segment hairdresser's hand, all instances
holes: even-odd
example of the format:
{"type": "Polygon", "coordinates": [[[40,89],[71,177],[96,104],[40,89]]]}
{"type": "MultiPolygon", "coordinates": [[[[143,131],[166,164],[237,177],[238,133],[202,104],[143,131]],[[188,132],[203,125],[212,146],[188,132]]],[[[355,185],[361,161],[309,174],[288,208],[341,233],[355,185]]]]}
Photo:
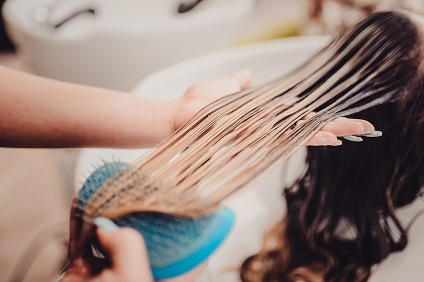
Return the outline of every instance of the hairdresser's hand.
{"type": "MultiPolygon", "coordinates": [[[[104,218],[95,219],[95,223],[98,227],[96,232],[100,243],[111,260],[111,267],[103,268],[100,260],[95,258],[77,258],[67,270],[60,282],[80,281],[93,282],[116,282],[121,281],[136,282],[149,282],[153,281],[150,269],[146,248],[142,236],[136,231],[130,228],[119,228],[111,221],[104,218]]],[[[77,198],[74,198],[71,209],[70,230],[69,253],[72,254],[76,252],[76,240],[80,232],[80,221],[76,216],[77,198]]]]}
{"type": "MultiPolygon", "coordinates": [[[[348,136],[353,140],[357,142],[362,140],[354,135],[360,135],[373,134],[378,135],[379,133],[370,122],[364,120],[358,119],[354,119],[341,117],[333,120],[328,123],[318,132],[310,139],[306,145],[311,146],[337,146],[342,144],[342,141],[336,137],[343,137],[348,136]]],[[[315,113],[312,113],[304,117],[305,120],[311,117],[315,113]]]]}
{"type": "Polygon", "coordinates": [[[146,249],[142,238],[138,232],[129,228],[124,228],[113,230],[109,228],[97,228],[97,235],[102,246],[108,254],[112,261],[111,267],[102,270],[99,274],[93,275],[89,263],[82,258],[78,258],[66,272],[61,282],[80,281],[101,282],[138,281],[148,282],[153,280],[150,270],[146,249]]]}
{"type": "MultiPolygon", "coordinates": [[[[220,79],[203,82],[195,84],[188,89],[184,95],[178,101],[178,105],[174,117],[174,131],[183,125],[202,108],[224,96],[235,93],[249,86],[251,81],[251,73],[247,70],[242,70],[230,76],[220,79]]],[[[375,130],[372,124],[364,120],[344,118],[337,118],[327,124],[308,141],[305,145],[312,146],[337,146],[342,144],[338,137],[361,135],[374,132],[375,130]]],[[[315,113],[312,113],[304,117],[305,120],[315,113]]]]}
{"type": "MultiPolygon", "coordinates": [[[[106,226],[97,229],[97,235],[103,247],[112,259],[112,266],[103,270],[98,275],[92,275],[89,263],[88,263],[81,258],[76,260],[73,264],[67,271],[60,282],[67,282],[75,281],[82,282],[119,282],[123,281],[128,282],[153,282],[147,255],[147,251],[142,238],[138,232],[130,228],[122,228],[113,230],[113,226],[106,222],[106,226]]],[[[160,282],[191,282],[196,280],[206,268],[207,263],[203,263],[202,265],[189,272],[175,278],[160,280],[160,282]]]]}
{"type": "Polygon", "coordinates": [[[251,73],[247,70],[240,70],[232,75],[219,79],[197,83],[188,88],[184,95],[179,99],[174,116],[174,121],[173,125],[175,130],[179,128],[204,107],[224,96],[236,93],[250,85],[251,81],[251,73]]]}

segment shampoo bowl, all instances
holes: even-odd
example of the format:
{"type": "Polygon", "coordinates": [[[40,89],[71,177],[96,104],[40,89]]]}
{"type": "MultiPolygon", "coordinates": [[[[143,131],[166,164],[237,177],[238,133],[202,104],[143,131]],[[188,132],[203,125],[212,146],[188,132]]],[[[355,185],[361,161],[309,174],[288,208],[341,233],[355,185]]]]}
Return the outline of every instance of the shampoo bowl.
{"type": "Polygon", "coordinates": [[[8,32],[30,70],[40,75],[60,80],[127,91],[131,90],[138,81],[150,73],[173,63],[232,45],[254,6],[254,0],[204,0],[187,13],[178,13],[179,4],[191,1],[189,0],[164,0],[158,1],[140,0],[10,0],[5,2],[3,12],[8,32]]]}

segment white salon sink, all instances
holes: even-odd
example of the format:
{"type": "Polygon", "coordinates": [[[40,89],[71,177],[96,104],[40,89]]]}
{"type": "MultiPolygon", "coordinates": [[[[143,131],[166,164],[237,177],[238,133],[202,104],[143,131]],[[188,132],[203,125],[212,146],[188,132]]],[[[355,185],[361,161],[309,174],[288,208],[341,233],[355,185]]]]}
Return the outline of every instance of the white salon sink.
{"type": "MultiPolygon", "coordinates": [[[[253,74],[255,84],[269,80],[289,71],[308,59],[311,55],[328,42],[328,37],[299,37],[272,41],[231,49],[181,63],[151,75],[139,84],[133,91],[136,95],[149,97],[153,95],[156,99],[166,99],[176,97],[183,94],[187,87],[198,81],[225,76],[241,68],[250,68],[253,74]]],[[[281,194],[283,184],[295,180],[304,167],[304,151],[300,151],[290,161],[256,183],[252,188],[235,198],[230,200],[227,204],[236,213],[236,224],[229,237],[210,259],[208,272],[212,281],[220,282],[227,281],[231,282],[238,281],[237,272],[228,269],[239,266],[243,259],[259,249],[264,232],[272,225],[280,219],[284,211],[283,198],[281,194]]],[[[422,281],[422,264],[424,256],[424,219],[419,219],[415,224],[410,232],[411,240],[407,248],[401,253],[392,255],[380,265],[370,281],[377,282],[422,281]]],[[[125,161],[134,161],[147,150],[86,149],[81,151],[76,168],[76,189],[80,188],[85,176],[93,169],[92,165],[101,164],[101,160],[110,161],[119,159],[125,161]]],[[[420,209],[424,208],[423,201],[417,200],[414,204],[401,211],[401,219],[409,220],[420,209]]]]}
{"type": "Polygon", "coordinates": [[[168,65],[196,56],[232,46],[254,7],[254,0],[205,0],[189,12],[182,14],[177,13],[178,4],[182,2],[189,3],[193,0],[69,0],[9,0],[4,3],[3,13],[7,29],[30,70],[40,75],[66,81],[128,91],[145,76],[168,65]]]}

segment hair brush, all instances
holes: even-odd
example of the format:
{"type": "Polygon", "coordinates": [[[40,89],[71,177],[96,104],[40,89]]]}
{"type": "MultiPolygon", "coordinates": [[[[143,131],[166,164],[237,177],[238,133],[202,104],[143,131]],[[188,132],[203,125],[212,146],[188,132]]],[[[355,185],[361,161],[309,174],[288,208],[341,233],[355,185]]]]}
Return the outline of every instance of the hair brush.
{"type": "MultiPolygon", "coordinates": [[[[193,218],[189,218],[154,212],[135,212],[113,220],[120,227],[130,227],[140,232],[144,238],[148,252],[149,259],[154,279],[163,279],[175,277],[183,274],[193,269],[205,261],[216,248],[221,244],[228,234],[234,222],[234,215],[232,211],[227,208],[223,208],[208,216],[193,218]]],[[[87,202],[104,183],[112,179],[121,172],[131,165],[123,162],[106,163],[98,168],[88,177],[78,195],[78,199],[79,215],[82,216],[82,212],[87,202]]],[[[94,237],[90,244],[98,249],[101,249],[94,237]]]]}

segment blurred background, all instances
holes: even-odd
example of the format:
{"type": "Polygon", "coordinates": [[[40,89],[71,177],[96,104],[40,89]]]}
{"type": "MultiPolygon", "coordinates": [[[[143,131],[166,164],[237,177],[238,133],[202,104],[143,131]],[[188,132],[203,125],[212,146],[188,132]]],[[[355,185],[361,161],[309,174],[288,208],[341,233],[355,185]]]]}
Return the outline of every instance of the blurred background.
{"type": "MultiPolygon", "coordinates": [[[[195,57],[226,49],[284,37],[333,34],[342,28],[377,10],[399,8],[424,14],[424,0],[199,0],[30,0],[0,0],[2,11],[0,22],[0,64],[23,71],[68,82],[97,86],[129,92],[147,76],[170,65],[195,57]]],[[[79,153],[79,149],[56,150],[34,149],[10,149],[0,148],[0,202],[3,212],[0,216],[0,281],[49,281],[55,276],[66,252],[68,211],[74,188],[74,166],[79,153]]]]}

